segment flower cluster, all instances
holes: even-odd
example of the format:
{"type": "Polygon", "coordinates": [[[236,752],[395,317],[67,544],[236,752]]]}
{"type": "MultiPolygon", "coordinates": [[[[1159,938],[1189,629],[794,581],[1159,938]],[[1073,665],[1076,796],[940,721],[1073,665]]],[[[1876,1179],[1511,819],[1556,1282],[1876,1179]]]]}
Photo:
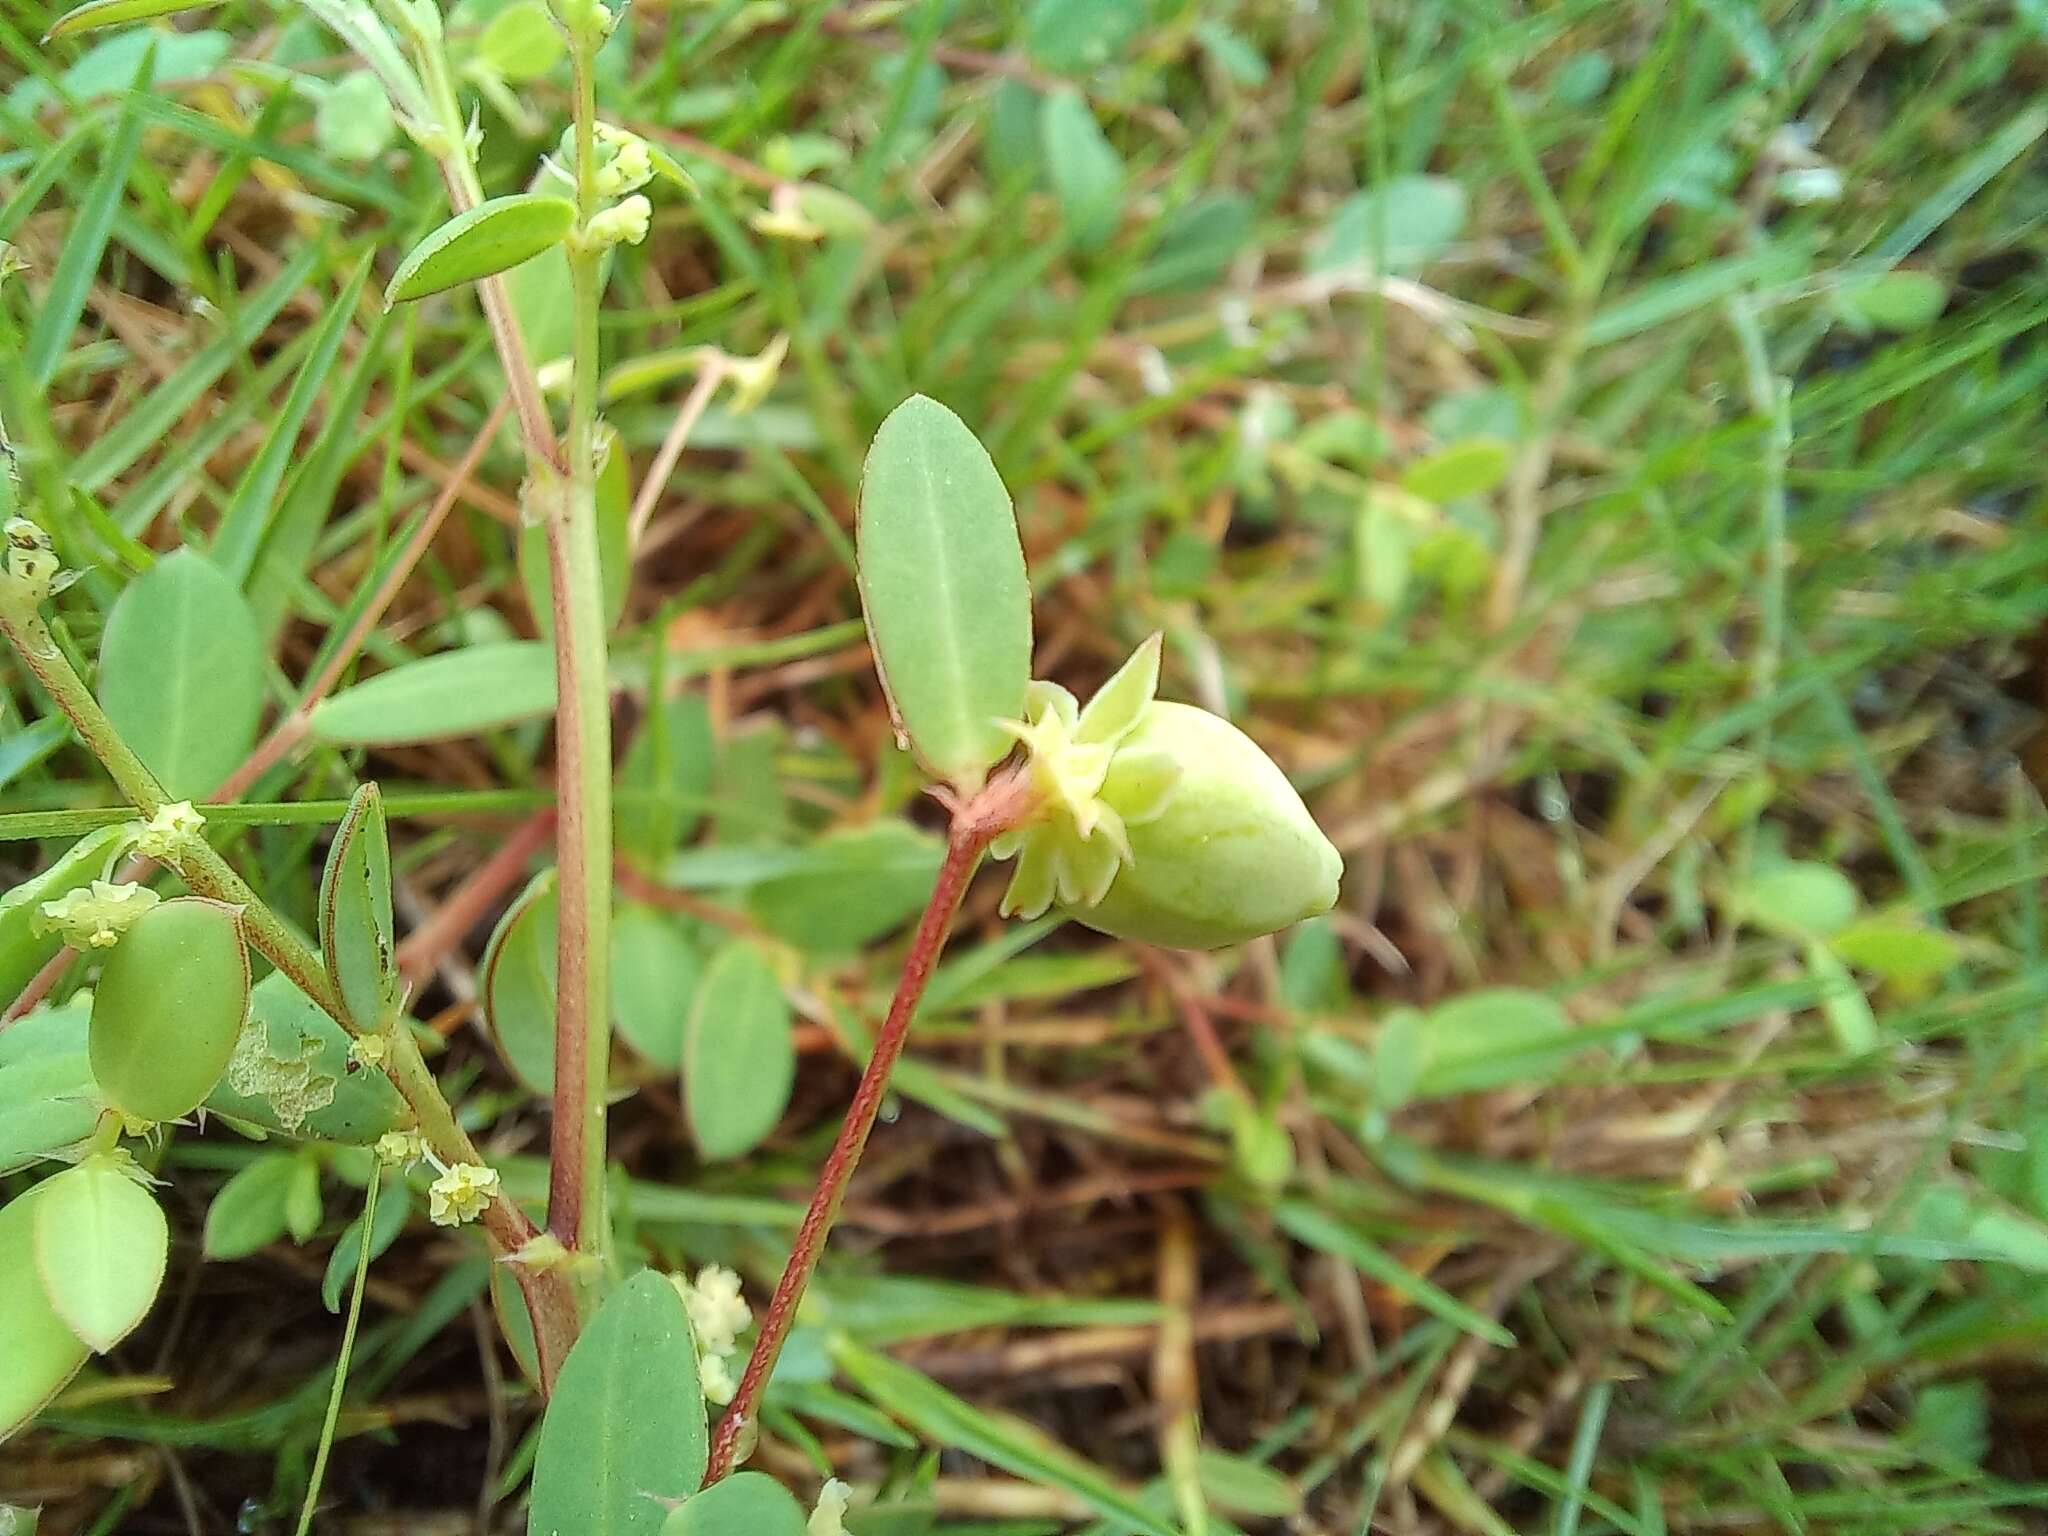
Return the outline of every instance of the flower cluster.
{"type": "Polygon", "coordinates": [[[738,1385],[732,1369],[739,1334],[752,1323],[752,1313],[741,1294],[741,1278],[732,1270],[712,1264],[701,1270],[693,1284],[678,1276],[670,1277],[683,1301],[698,1346],[700,1385],[706,1400],[720,1404],[729,1403],[738,1385]]]}
{"type": "Polygon", "coordinates": [[[188,800],[164,803],[147,822],[139,824],[135,838],[135,850],[149,858],[163,863],[172,860],[200,837],[205,821],[188,800]]]}
{"type": "Polygon", "coordinates": [[[66,944],[79,949],[111,948],[136,920],[160,903],[158,894],[139,884],[94,880],[91,884],[41,904],[38,925],[43,931],[59,933],[66,944]]]}
{"type": "Polygon", "coordinates": [[[478,1219],[500,1190],[500,1177],[496,1170],[476,1164],[457,1163],[442,1170],[429,1188],[429,1212],[431,1221],[437,1225],[454,1226],[478,1219]]]}

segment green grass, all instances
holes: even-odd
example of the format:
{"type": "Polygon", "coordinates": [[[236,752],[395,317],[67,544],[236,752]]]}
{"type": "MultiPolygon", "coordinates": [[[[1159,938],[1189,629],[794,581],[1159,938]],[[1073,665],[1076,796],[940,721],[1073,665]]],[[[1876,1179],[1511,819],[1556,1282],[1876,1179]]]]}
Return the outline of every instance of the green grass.
{"type": "MultiPolygon", "coordinates": [[[[661,634],[668,678],[702,678],[723,754],[686,809],[706,827],[660,876],[701,921],[747,921],[752,861],[911,806],[858,635],[846,537],[866,438],[905,393],[930,391],[976,428],[1012,485],[1037,582],[1040,670],[1085,692],[1153,629],[1168,635],[1165,693],[1225,708],[1287,764],[1348,860],[1332,918],[1220,960],[1126,953],[1069,928],[1000,928],[985,877],[919,1032],[769,1417],[767,1466],[808,1496],[829,1469],[961,1533],[1207,1528],[1591,1533],[2020,1531],[2039,1521],[2048,1258],[2048,1092],[2040,1084],[2048,528],[2042,469],[2048,23],[2036,5],[1281,3],[1115,0],[841,8],[648,2],[607,57],[611,111],[677,154],[699,183],[610,274],[608,415],[641,473],[691,382],[655,361],[688,346],[790,351],[766,404],[705,414],[643,541],[615,651],[634,713],[661,634]],[[1122,170],[1115,224],[1098,241],[1070,153],[1048,170],[1035,97],[1077,86],[1122,170]],[[1808,932],[1757,894],[1786,858],[1848,875],[1864,940],[1808,932]],[[787,176],[845,193],[874,224],[815,244],[772,240],[748,223],[787,176]]],[[[26,0],[0,26],[0,233],[28,265],[0,284],[0,422],[69,567],[59,641],[89,663],[112,600],[152,555],[190,542],[247,576],[281,710],[503,395],[476,305],[462,294],[385,318],[373,295],[444,206],[429,165],[400,138],[370,163],[342,159],[313,117],[342,53],[300,10],[235,0],[154,35],[204,72],[133,96],[140,33],[36,46],[56,8],[26,0]]],[[[0,1457],[0,1501],[47,1503],[46,1530],[275,1528],[298,1508],[341,1335],[318,1279],[361,1198],[333,1163],[317,1234],[235,1267],[198,1261],[205,1199],[256,1151],[218,1127],[168,1140],[173,1278],[157,1319],[0,1457]]],[[[327,1495],[333,1522],[386,1503],[515,1528],[534,1402],[508,1357],[480,1360],[481,1254],[416,1222],[371,1272],[327,1495]]],[[[734,1262],[763,1294],[895,973],[895,935],[853,956],[786,947],[809,1032],[794,1104],[766,1149],[711,1168],[686,1151],[672,1073],[648,1067],[616,1117],[626,1227],[664,1264],[734,1262]]],[[[239,868],[308,928],[324,830],[360,775],[386,784],[407,926],[419,924],[548,790],[547,735],[531,722],[476,740],[380,751],[302,748],[216,821],[239,868]]],[[[520,459],[503,431],[362,664],[535,633],[508,526],[520,459]]],[[[105,814],[111,791],[13,669],[0,736],[0,863],[10,884],[105,814]]],[[[546,1128],[466,1015],[477,935],[420,995],[452,1032],[436,1069],[500,1158],[540,1150],[546,1128]]],[[[566,119],[561,71],[515,87],[533,138],[483,106],[485,187],[516,191],[566,119]]]]}

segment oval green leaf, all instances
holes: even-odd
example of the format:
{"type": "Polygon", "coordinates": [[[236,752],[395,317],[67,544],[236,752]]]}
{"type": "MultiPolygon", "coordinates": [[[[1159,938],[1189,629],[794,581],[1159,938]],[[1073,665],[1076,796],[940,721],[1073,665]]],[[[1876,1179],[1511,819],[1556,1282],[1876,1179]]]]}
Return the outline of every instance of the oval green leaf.
{"type": "Polygon", "coordinates": [[[1423,1096],[1477,1091],[1509,1083],[1539,1079],[1546,1069],[1565,1060],[1578,1049],[1573,1023],[1555,999],[1520,988],[1481,989],[1452,999],[1428,1011],[1419,1022],[1423,1059],[1413,1090],[1423,1096]]]}
{"type": "Polygon", "coordinates": [[[859,584],[874,654],[900,735],[934,777],[970,791],[1014,743],[996,722],[1022,716],[1031,660],[1030,593],[1012,503],[988,454],[960,418],[933,400],[916,395],[895,409],[877,432],[864,467],[858,522],[859,584]]]}
{"type": "Polygon", "coordinates": [[[606,1298],[565,1359],[542,1423],[534,1465],[528,1524],[528,1536],[658,1536],[671,1505],[696,1493],[707,1459],[706,1423],[691,1325],[676,1287],[658,1273],[642,1270],[606,1298]]]}
{"type": "Polygon", "coordinates": [[[275,971],[252,988],[249,1017],[221,1080],[204,1102],[206,1108],[244,1126],[273,1134],[365,1145],[398,1126],[407,1114],[402,1100],[384,1073],[354,1069],[348,1034],[287,977],[275,971]]]}
{"type": "Polygon", "coordinates": [[[330,846],[320,888],[318,927],[324,965],[356,1027],[366,1032],[379,1029],[396,1006],[399,988],[393,964],[393,920],[387,823],[378,785],[368,782],[358,788],[330,846]]]}
{"type": "Polygon", "coordinates": [[[1126,172],[1121,158],[1102,131],[1085,99],[1075,90],[1063,88],[1047,94],[1040,109],[1039,131],[1047,171],[1075,247],[1087,252],[1101,247],[1115,232],[1122,215],[1126,172]]]}
{"type": "Polygon", "coordinates": [[[90,1056],[94,1076],[109,1103],[135,1117],[153,1121],[178,1119],[200,1105],[223,1076],[240,1034],[250,995],[250,972],[237,909],[213,901],[189,897],[164,902],[139,917],[108,955],[94,994],[90,1030],[90,1056]]]}
{"type": "Polygon", "coordinates": [[[52,1307],[83,1343],[99,1353],[107,1353],[141,1323],[162,1287],[168,1256],[168,1226],[159,1204],[139,1183],[132,1159],[121,1153],[99,1153],[44,1183],[35,1206],[34,1240],[36,1265],[52,1307]]]}
{"type": "Polygon", "coordinates": [[[807,1516],[793,1495],[771,1477],[756,1471],[738,1471],[691,1496],[682,1506],[669,1514],[660,1529],[660,1536],[804,1536],[807,1516]]]}
{"type": "Polygon", "coordinates": [[[557,704],[553,649],[544,642],[506,641],[467,646],[406,663],[323,700],[311,713],[311,731],[317,739],[336,745],[391,746],[468,736],[552,714],[557,704]]]}
{"type": "Polygon", "coordinates": [[[574,224],[575,208],[567,199],[539,194],[520,193],[487,200],[444,223],[418,243],[401,263],[385,293],[386,309],[508,270],[561,242],[574,224]]]}
{"type": "Polygon", "coordinates": [[[1357,193],[1342,203],[1308,253],[1309,270],[1316,274],[1356,267],[1400,273],[1414,270],[1449,247],[1462,232],[1467,219],[1468,197],[1462,185],[1447,178],[1428,175],[1395,176],[1378,188],[1357,193]]]}
{"type": "MultiPolygon", "coordinates": [[[[0,1173],[11,1171],[89,1137],[101,1111],[100,1098],[82,1042],[79,1049],[37,1056],[0,1066],[0,1173]]],[[[19,1033],[18,1024],[8,1034],[19,1033]]]]}
{"type": "Polygon", "coordinates": [[[291,1153],[263,1154],[234,1174],[220,1189],[210,1203],[204,1225],[202,1251],[207,1259],[232,1260],[247,1257],[283,1237],[287,1228],[287,1203],[299,1159],[291,1153]]]}
{"type": "Polygon", "coordinates": [[[1513,448],[1506,440],[1482,436],[1465,439],[1415,461],[1401,473],[1401,487],[1410,494],[1438,504],[1456,501],[1491,490],[1505,479],[1512,464],[1513,448]]]}
{"type": "Polygon", "coordinates": [[[45,1186],[39,1186],[0,1208],[0,1443],[20,1429],[70,1381],[88,1357],[88,1350],[53,1309],[36,1269],[34,1257],[35,1210],[45,1186]]]}
{"type": "Polygon", "coordinates": [[[554,1027],[557,981],[557,872],[551,868],[536,876],[502,916],[489,942],[482,962],[483,1002],[487,1026],[509,1068],[531,1090],[542,1095],[552,1092],[554,1065],[554,1027]]]}
{"type": "Polygon", "coordinates": [[[647,906],[625,905],[616,913],[611,945],[613,1017],[619,1032],[633,1049],[664,1072],[675,1070],[681,1060],[686,1021],[704,969],[702,954],[686,929],[668,914],[647,906]]]}
{"type": "Polygon", "coordinates": [[[254,743],[265,697],[263,641],[242,593],[204,557],[186,548],[161,559],[121,593],[107,619],[100,650],[99,700],[117,729],[174,798],[204,799],[234,770],[254,743]]]}
{"type": "Polygon", "coordinates": [[[1858,913],[1859,899],[1853,883],[1835,867],[1814,861],[1786,860],[1761,866],[1736,894],[1736,906],[1744,919],[1773,933],[1794,938],[1825,938],[1848,926],[1858,913]]]}
{"type": "Polygon", "coordinates": [[[791,1011],[773,967],[752,943],[733,939],[716,952],[706,970],[689,1015],[683,1053],[684,1100],[692,1132],[702,1156],[709,1160],[730,1159],[751,1150],[771,1131],[787,1106],[796,1066],[791,1011]]]}
{"type": "Polygon", "coordinates": [[[943,856],[943,841],[904,822],[886,822],[830,833],[800,854],[792,870],[753,887],[747,904],[754,917],[767,931],[813,953],[842,953],[854,950],[900,927],[919,912],[929,896],[943,856]]]}
{"type": "Polygon", "coordinates": [[[708,800],[717,750],[708,707],[701,693],[689,692],[654,704],[626,754],[615,791],[617,835],[620,849],[656,873],[696,827],[708,800]]]}
{"type": "Polygon", "coordinates": [[[189,10],[210,8],[221,4],[224,0],[88,0],[63,14],[50,26],[42,40],[46,44],[64,37],[143,20],[153,19],[189,10]]]}

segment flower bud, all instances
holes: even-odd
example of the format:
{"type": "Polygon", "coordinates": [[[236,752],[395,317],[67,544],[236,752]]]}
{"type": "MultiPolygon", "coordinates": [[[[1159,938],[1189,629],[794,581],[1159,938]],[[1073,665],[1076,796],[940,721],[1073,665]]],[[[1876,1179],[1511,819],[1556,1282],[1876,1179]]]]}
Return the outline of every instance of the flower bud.
{"type": "Polygon", "coordinates": [[[1183,948],[1214,948],[1247,941],[1328,910],[1335,902],[1342,861],[1279,768],[1240,730],[1204,709],[1153,700],[1159,672],[1159,636],[1152,637],[1082,710],[1065,690],[1041,682],[1032,684],[1033,719],[1003,723],[1025,747],[1039,806],[1033,818],[994,841],[993,856],[1019,859],[1003,911],[1031,918],[1056,904],[1082,924],[1116,936],[1183,948]]]}
{"type": "Polygon", "coordinates": [[[1127,825],[1131,856],[1098,904],[1070,912],[1078,922],[1114,936],[1185,948],[1214,948],[1247,941],[1331,909],[1337,898],[1342,861],[1278,766],[1247,736],[1226,720],[1194,706],[1155,701],[1147,706],[1112,762],[1099,795],[1113,809],[1149,801],[1153,793],[1146,764],[1155,754],[1179,765],[1179,779],[1157,815],[1127,825]]]}

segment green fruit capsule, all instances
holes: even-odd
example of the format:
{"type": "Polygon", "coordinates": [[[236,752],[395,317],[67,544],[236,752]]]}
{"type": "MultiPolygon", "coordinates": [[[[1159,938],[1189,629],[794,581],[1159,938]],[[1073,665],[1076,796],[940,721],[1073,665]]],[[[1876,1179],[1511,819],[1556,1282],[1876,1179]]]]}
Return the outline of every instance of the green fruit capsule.
{"type": "Polygon", "coordinates": [[[242,1028],[249,1001],[250,972],[237,909],[205,899],[188,897],[165,902],[140,917],[109,953],[94,994],[89,1045],[93,1074],[108,1102],[132,1117],[153,1121],[181,1118],[202,1103],[225,1072],[242,1028]]]}
{"type": "Polygon", "coordinates": [[[1028,820],[993,841],[993,856],[1018,860],[1002,911],[1033,918],[1055,905],[1079,922],[1111,935],[1174,947],[1206,949],[1244,942],[1330,909],[1337,897],[1342,861],[1278,766],[1239,729],[1204,709],[1154,700],[1160,670],[1161,636],[1147,640],[1083,709],[1064,688],[1034,681],[1026,720],[1002,722],[1023,745],[1037,804],[1028,820]]]}
{"type": "Polygon", "coordinates": [[[1131,856],[1098,904],[1069,910],[1074,919],[1103,933],[1167,946],[1206,949],[1244,942],[1329,910],[1336,901],[1342,861],[1280,769],[1247,735],[1216,715],[1189,705],[1153,701],[1118,748],[1099,793],[1103,803],[1125,815],[1131,856]],[[1157,813],[1142,819],[1129,813],[1156,797],[1156,765],[1162,758],[1178,766],[1178,779],[1157,813]]]}
{"type": "Polygon", "coordinates": [[[0,1208],[0,1441],[4,1441],[28,1422],[70,1381],[86,1360],[89,1349],[69,1329],[51,1305],[36,1268],[34,1256],[35,1208],[43,1189],[39,1187],[0,1208]]]}

